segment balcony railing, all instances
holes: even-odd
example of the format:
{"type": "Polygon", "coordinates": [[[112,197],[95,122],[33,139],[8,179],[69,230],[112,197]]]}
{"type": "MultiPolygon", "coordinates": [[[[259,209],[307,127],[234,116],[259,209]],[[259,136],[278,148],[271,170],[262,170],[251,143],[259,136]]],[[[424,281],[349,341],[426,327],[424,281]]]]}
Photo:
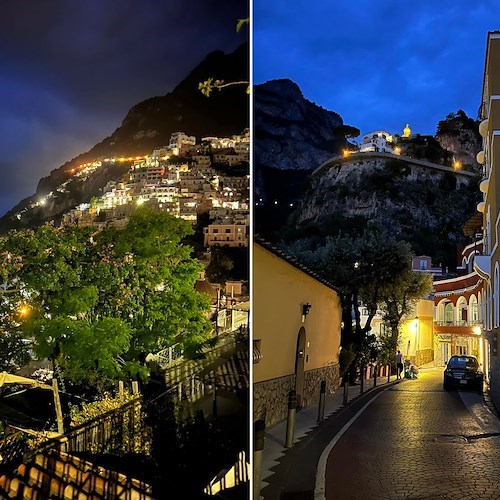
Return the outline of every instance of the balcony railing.
{"type": "Polygon", "coordinates": [[[454,327],[470,327],[482,324],[483,323],[479,320],[468,320],[470,321],[464,320],[451,321],[439,320],[435,320],[434,322],[436,326],[442,326],[447,327],[445,326],[454,327]]]}

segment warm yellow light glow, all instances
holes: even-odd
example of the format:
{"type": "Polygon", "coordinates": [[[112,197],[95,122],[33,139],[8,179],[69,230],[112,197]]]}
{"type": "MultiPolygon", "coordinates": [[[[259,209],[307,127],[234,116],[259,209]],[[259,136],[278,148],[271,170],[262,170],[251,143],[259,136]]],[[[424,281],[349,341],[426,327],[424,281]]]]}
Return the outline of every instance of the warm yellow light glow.
{"type": "Polygon", "coordinates": [[[395,147],[394,149],[394,153],[398,155],[400,155],[401,151],[401,148],[399,147],[395,147]]]}
{"type": "Polygon", "coordinates": [[[481,328],[479,326],[475,326],[473,329],[473,333],[477,335],[481,335],[481,328]]]}
{"type": "Polygon", "coordinates": [[[351,153],[351,151],[350,151],[346,149],[347,150],[343,150],[343,156],[344,158],[348,157],[351,153]]]}
{"type": "Polygon", "coordinates": [[[460,169],[461,167],[461,162],[457,161],[454,161],[453,164],[453,168],[456,169],[460,169]]]}
{"type": "Polygon", "coordinates": [[[24,304],[20,306],[19,310],[19,314],[22,316],[26,316],[29,312],[29,306],[25,304],[24,304]]]}

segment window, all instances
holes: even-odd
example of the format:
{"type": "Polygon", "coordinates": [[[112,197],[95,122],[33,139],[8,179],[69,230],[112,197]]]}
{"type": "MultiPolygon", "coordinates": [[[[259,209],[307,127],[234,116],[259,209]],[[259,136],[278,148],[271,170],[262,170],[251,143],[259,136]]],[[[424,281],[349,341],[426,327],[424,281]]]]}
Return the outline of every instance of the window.
{"type": "Polygon", "coordinates": [[[427,260],[420,260],[420,270],[424,271],[427,270],[428,263],[427,260]]]}
{"type": "Polygon", "coordinates": [[[453,324],[454,316],[454,308],[452,303],[450,302],[445,305],[445,322],[448,324],[453,324]]]}
{"type": "Polygon", "coordinates": [[[499,268],[498,261],[495,265],[494,276],[494,285],[493,305],[492,303],[493,309],[494,327],[499,327],[499,311],[500,313],[499,304],[500,286],[499,281],[499,268]]]}

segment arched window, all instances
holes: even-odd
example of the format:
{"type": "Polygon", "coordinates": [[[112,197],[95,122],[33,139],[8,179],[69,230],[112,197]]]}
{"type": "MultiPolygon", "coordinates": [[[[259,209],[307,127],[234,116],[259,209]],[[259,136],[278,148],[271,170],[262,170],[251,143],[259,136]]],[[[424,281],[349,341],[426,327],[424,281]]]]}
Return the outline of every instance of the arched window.
{"type": "Polygon", "coordinates": [[[435,319],[438,323],[441,326],[446,323],[445,316],[445,308],[447,301],[447,299],[442,299],[438,304],[435,310],[435,319]]]}
{"type": "Polygon", "coordinates": [[[453,325],[454,321],[454,308],[452,303],[448,302],[445,306],[445,320],[446,324],[451,325],[453,325]]]}
{"type": "Polygon", "coordinates": [[[478,292],[478,307],[479,319],[482,323],[484,320],[484,308],[483,310],[484,305],[483,300],[483,296],[481,292],[478,292]]]}
{"type": "Polygon", "coordinates": [[[477,324],[479,321],[479,314],[478,301],[475,295],[471,295],[470,299],[469,300],[469,323],[473,325],[477,324]]]}
{"type": "Polygon", "coordinates": [[[467,325],[468,317],[468,307],[467,300],[462,295],[458,300],[456,305],[457,313],[457,323],[455,323],[459,326],[465,326],[467,325]]]}
{"type": "Polygon", "coordinates": [[[493,325],[492,316],[493,316],[492,312],[492,290],[491,283],[488,283],[487,292],[487,305],[486,303],[487,311],[487,325],[488,323],[487,329],[490,330],[492,329],[492,323],[493,325]]]}

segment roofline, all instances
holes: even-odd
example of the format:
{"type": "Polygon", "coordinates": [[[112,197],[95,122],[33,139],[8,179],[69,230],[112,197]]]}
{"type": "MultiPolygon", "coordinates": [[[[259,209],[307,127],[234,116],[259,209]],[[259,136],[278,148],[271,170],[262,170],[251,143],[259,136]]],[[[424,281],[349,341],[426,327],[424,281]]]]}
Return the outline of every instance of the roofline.
{"type": "Polygon", "coordinates": [[[486,75],[487,63],[489,58],[490,44],[490,40],[495,39],[500,39],[500,31],[496,30],[494,31],[489,31],[487,34],[486,44],[485,57],[484,67],[483,74],[483,79],[481,97],[481,102],[480,106],[481,114],[480,119],[484,119],[483,103],[486,101],[485,96],[485,87],[484,89],[486,79],[486,75]]]}
{"type": "Polygon", "coordinates": [[[329,281],[321,277],[317,273],[301,263],[294,257],[286,253],[275,245],[268,241],[258,235],[254,235],[252,243],[258,245],[271,253],[277,257],[283,260],[296,269],[302,272],[318,282],[326,286],[340,295],[341,293],[339,289],[329,281]]]}

